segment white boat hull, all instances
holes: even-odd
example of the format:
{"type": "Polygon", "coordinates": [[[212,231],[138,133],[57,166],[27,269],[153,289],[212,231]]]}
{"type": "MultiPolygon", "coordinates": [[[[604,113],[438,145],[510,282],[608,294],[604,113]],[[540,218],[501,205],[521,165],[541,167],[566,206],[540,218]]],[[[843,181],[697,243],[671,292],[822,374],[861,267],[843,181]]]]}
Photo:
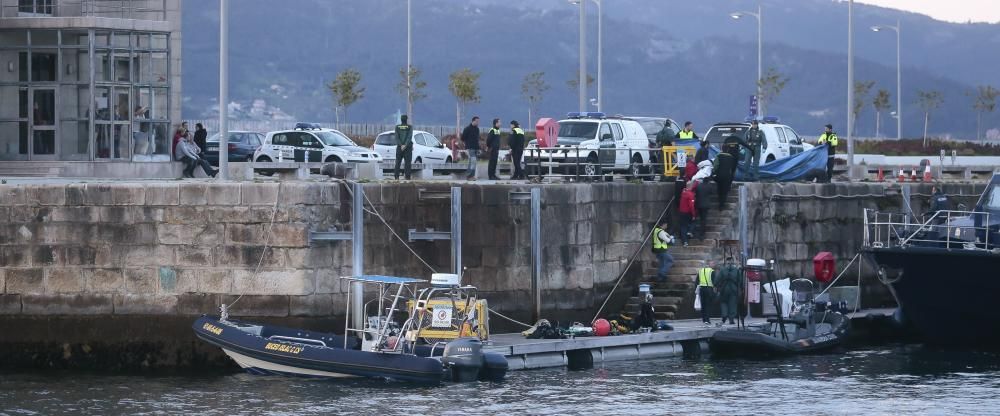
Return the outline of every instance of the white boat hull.
{"type": "Polygon", "coordinates": [[[239,365],[250,373],[261,375],[269,374],[274,375],[287,375],[309,377],[343,378],[356,377],[352,375],[300,368],[270,362],[261,360],[238,353],[227,349],[222,350],[239,365]]]}

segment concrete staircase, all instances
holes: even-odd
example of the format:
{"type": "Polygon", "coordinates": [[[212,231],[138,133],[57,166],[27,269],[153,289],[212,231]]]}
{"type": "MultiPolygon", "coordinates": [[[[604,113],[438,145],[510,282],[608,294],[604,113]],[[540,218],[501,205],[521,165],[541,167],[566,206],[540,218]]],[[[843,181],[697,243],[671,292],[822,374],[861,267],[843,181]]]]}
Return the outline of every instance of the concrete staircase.
{"type": "Polygon", "coordinates": [[[56,162],[34,161],[30,162],[22,161],[9,161],[7,162],[0,162],[0,177],[59,177],[62,172],[62,165],[66,162],[56,162]]]}
{"type": "Polygon", "coordinates": [[[669,250],[674,259],[674,263],[668,274],[667,283],[659,283],[655,281],[658,264],[655,259],[644,262],[643,275],[642,279],[631,286],[632,295],[627,301],[623,312],[635,317],[639,312],[638,284],[650,284],[656,318],[669,320],[694,318],[698,315],[693,308],[695,284],[695,276],[706,260],[713,259],[721,263],[722,252],[718,242],[722,239],[735,239],[738,234],[738,194],[737,189],[740,185],[734,183],[723,209],[720,211],[715,203],[714,191],[712,195],[712,204],[706,223],[705,239],[690,239],[688,247],[681,246],[678,236],[678,244],[671,246],[669,250]]]}

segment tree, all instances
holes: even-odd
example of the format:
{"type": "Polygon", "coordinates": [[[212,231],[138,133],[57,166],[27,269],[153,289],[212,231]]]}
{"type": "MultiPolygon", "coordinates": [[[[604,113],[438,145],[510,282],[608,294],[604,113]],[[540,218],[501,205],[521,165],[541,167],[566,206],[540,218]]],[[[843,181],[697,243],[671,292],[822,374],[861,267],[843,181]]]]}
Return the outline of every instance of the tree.
{"type": "Polygon", "coordinates": [[[758,97],[758,103],[760,107],[760,115],[765,115],[768,104],[774,100],[781,92],[789,80],[789,78],[780,73],[774,68],[769,68],[760,81],[759,79],[757,85],[760,92],[760,97],[758,97]]]}
{"type": "MultiPolygon", "coordinates": [[[[981,139],[981,120],[983,112],[993,112],[996,106],[996,100],[999,95],[1000,97],[1000,91],[989,85],[981,86],[983,85],[977,87],[974,98],[973,108],[977,113],[977,140],[981,139]]],[[[972,96],[974,94],[970,93],[968,95],[972,96]]]]}
{"type": "Polygon", "coordinates": [[[881,114],[884,111],[891,109],[890,100],[891,96],[887,89],[879,89],[874,98],[872,103],[876,113],[875,137],[879,137],[881,114]]]}
{"type": "MultiPolygon", "coordinates": [[[[570,90],[577,90],[579,83],[579,74],[580,73],[576,72],[572,79],[568,80],[566,83],[570,90]]],[[[588,74],[587,77],[587,89],[593,84],[595,80],[592,76],[588,74]]]]}
{"type": "Polygon", "coordinates": [[[918,102],[925,115],[924,131],[923,136],[923,147],[926,147],[928,143],[928,139],[927,134],[929,122],[929,117],[931,112],[939,107],[944,102],[943,95],[940,91],[930,90],[932,91],[917,90],[918,98],[918,102]]]}
{"type": "Polygon", "coordinates": [[[852,107],[852,132],[856,133],[857,120],[866,103],[868,93],[874,85],[874,81],[856,81],[854,85],[854,101],[852,107]]]}
{"type": "Polygon", "coordinates": [[[469,67],[455,71],[449,75],[449,90],[456,99],[456,132],[460,129],[462,117],[465,107],[469,103],[476,103],[480,102],[478,79],[479,81],[480,73],[473,72],[469,67]]]}
{"type": "MultiPolygon", "coordinates": [[[[407,102],[407,111],[412,112],[413,105],[418,101],[427,97],[426,93],[424,93],[427,83],[420,79],[422,71],[415,66],[411,66],[408,75],[405,67],[401,68],[399,72],[402,80],[396,86],[396,91],[401,94],[405,101],[409,90],[409,102],[407,102]],[[409,78],[410,83],[407,83],[409,78]]],[[[414,118],[413,114],[409,114],[409,120],[412,125],[414,118]]]]}
{"type": "MultiPolygon", "coordinates": [[[[338,74],[333,82],[327,85],[334,97],[336,108],[343,108],[345,123],[347,118],[346,114],[347,108],[359,100],[364,97],[365,88],[360,86],[362,76],[360,72],[353,68],[348,68],[338,74]]],[[[338,125],[340,122],[338,115],[338,125]]]]}
{"type": "Polygon", "coordinates": [[[544,80],[544,72],[533,72],[525,76],[524,80],[521,87],[521,91],[522,97],[528,101],[528,122],[526,126],[532,126],[533,112],[536,108],[537,103],[541,102],[543,98],[543,94],[550,88],[544,80]]]}

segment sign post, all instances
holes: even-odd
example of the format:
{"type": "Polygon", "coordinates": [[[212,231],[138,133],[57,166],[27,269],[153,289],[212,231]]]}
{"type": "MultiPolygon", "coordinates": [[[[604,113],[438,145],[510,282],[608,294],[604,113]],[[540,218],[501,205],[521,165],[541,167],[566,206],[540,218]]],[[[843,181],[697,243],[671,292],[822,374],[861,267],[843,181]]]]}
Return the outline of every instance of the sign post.
{"type": "Polygon", "coordinates": [[[757,118],[759,105],[758,100],[758,95],[751,95],[749,101],[749,118],[753,119],[757,118]]]}

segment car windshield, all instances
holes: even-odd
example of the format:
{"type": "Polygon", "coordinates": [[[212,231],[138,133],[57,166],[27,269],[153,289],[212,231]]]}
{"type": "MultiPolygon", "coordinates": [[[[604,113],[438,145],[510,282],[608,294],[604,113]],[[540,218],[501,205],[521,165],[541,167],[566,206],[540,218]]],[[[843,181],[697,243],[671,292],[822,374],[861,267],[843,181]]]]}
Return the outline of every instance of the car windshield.
{"type": "Polygon", "coordinates": [[[662,129],[665,123],[665,120],[651,119],[640,120],[639,123],[647,136],[655,137],[662,129]]]}
{"type": "Polygon", "coordinates": [[[599,124],[590,122],[571,122],[559,122],[560,127],[559,130],[558,137],[563,138],[578,138],[587,140],[595,138],[597,129],[599,124]]]}
{"type": "Polygon", "coordinates": [[[742,125],[735,125],[731,126],[715,126],[710,129],[706,136],[706,140],[714,144],[718,144],[723,142],[728,137],[735,135],[740,139],[744,138],[746,130],[748,130],[748,126],[742,125]]]}
{"type": "Polygon", "coordinates": [[[340,133],[329,131],[321,131],[317,132],[314,132],[320,139],[323,143],[329,146],[356,146],[356,144],[348,138],[340,133]]]}

